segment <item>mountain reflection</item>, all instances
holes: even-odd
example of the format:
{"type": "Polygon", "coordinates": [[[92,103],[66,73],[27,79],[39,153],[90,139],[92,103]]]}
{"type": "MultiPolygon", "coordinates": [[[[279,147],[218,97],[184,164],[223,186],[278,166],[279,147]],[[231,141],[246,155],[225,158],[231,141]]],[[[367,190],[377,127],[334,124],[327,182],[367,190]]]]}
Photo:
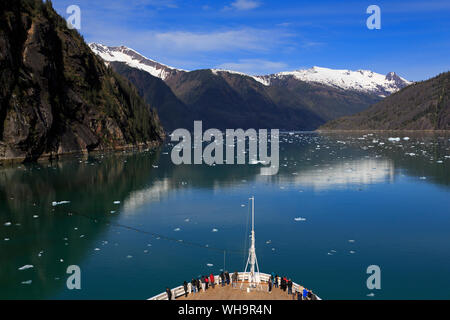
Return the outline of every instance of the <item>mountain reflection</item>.
{"type": "Polygon", "coordinates": [[[0,284],[0,299],[33,298],[42,299],[52,297],[57,291],[65,288],[66,272],[67,266],[80,263],[89,249],[107,227],[106,223],[95,223],[91,220],[75,215],[81,214],[94,218],[116,218],[110,212],[121,209],[113,203],[118,199],[126,198],[130,192],[145,188],[153,169],[152,164],[158,159],[156,154],[142,156],[128,155],[115,156],[82,157],[50,164],[32,164],[0,169],[0,284]],[[51,202],[69,200],[70,204],[53,207],[51,202]],[[22,271],[17,269],[25,265],[33,265],[31,269],[22,271]]]}
{"type": "Polygon", "coordinates": [[[171,145],[166,145],[160,150],[151,152],[98,155],[70,158],[54,163],[31,164],[0,168],[0,299],[31,298],[52,298],[65,289],[66,269],[68,265],[78,265],[82,263],[102,236],[121,215],[133,215],[140,208],[151,202],[161,202],[174,193],[197,189],[218,190],[229,188],[244,188],[246,198],[253,184],[288,184],[300,188],[310,188],[317,191],[383,183],[394,183],[397,175],[403,173],[412,178],[447,187],[450,180],[448,166],[449,138],[436,136],[414,137],[394,143],[389,141],[387,136],[364,135],[345,136],[292,133],[282,135],[280,147],[280,170],[278,176],[266,177],[260,175],[260,165],[213,166],[174,166],[170,160],[171,145]],[[53,207],[51,202],[67,200],[71,203],[53,207]],[[18,269],[25,265],[33,265],[32,269],[22,271],[18,269]]]}

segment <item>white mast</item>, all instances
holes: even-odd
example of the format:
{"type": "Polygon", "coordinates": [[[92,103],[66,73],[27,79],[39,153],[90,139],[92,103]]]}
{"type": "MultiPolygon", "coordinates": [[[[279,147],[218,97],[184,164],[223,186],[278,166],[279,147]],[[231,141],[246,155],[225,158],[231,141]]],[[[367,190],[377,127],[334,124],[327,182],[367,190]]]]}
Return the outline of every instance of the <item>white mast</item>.
{"type": "Polygon", "coordinates": [[[257,287],[260,283],[259,267],[256,255],[255,242],[254,219],[254,197],[251,197],[253,198],[248,199],[252,201],[252,223],[251,240],[251,244],[249,250],[249,255],[246,267],[244,272],[247,273],[248,266],[250,265],[249,286],[252,287],[257,287]]]}

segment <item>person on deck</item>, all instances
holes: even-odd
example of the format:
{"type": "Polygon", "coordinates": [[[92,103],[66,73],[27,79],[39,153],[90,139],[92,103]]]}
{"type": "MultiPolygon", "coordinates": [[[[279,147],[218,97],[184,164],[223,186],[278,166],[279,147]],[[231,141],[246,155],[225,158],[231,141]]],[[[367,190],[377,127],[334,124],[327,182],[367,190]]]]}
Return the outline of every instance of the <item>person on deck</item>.
{"type": "Polygon", "coordinates": [[[205,278],[205,290],[208,290],[209,282],[209,280],[207,276],[203,277],[205,278]]]}
{"type": "Polygon", "coordinates": [[[166,288],[167,297],[169,301],[172,300],[172,293],[170,289],[168,288],[166,288]]]}
{"type": "Polygon", "coordinates": [[[185,293],[185,297],[189,296],[188,295],[188,284],[185,280],[183,284],[183,285],[185,293]]]}
{"type": "Polygon", "coordinates": [[[284,276],[283,278],[282,276],[281,281],[280,287],[282,291],[286,291],[286,284],[284,276]]]}
{"type": "Polygon", "coordinates": [[[271,293],[272,293],[272,281],[273,280],[269,279],[268,284],[268,292],[271,293]]]}
{"type": "Polygon", "coordinates": [[[229,285],[230,283],[230,275],[228,271],[225,272],[226,284],[229,285]]]}
{"type": "Polygon", "coordinates": [[[196,281],[197,291],[198,292],[200,293],[201,283],[199,278],[198,278],[194,281],[196,281]]]}
{"type": "Polygon", "coordinates": [[[303,300],[307,300],[308,291],[305,287],[303,290],[303,300]]]}
{"type": "Polygon", "coordinates": [[[222,287],[225,286],[225,277],[224,272],[221,272],[220,277],[221,281],[221,285],[222,287]]]}
{"type": "Polygon", "coordinates": [[[201,284],[203,292],[205,292],[206,286],[205,278],[204,275],[201,279],[201,284]]]}
{"type": "Polygon", "coordinates": [[[292,291],[293,283],[291,279],[289,279],[287,283],[288,290],[288,294],[291,295],[292,293],[292,291]]]}
{"type": "Polygon", "coordinates": [[[212,288],[214,289],[215,283],[214,275],[211,273],[210,276],[210,283],[212,288]]]}
{"type": "Polygon", "coordinates": [[[196,281],[194,278],[192,278],[191,283],[192,293],[195,294],[197,290],[197,286],[196,281]]]}
{"type": "Polygon", "coordinates": [[[235,289],[237,286],[238,279],[239,275],[238,277],[238,273],[236,270],[233,274],[232,279],[233,283],[232,284],[235,289]]]}

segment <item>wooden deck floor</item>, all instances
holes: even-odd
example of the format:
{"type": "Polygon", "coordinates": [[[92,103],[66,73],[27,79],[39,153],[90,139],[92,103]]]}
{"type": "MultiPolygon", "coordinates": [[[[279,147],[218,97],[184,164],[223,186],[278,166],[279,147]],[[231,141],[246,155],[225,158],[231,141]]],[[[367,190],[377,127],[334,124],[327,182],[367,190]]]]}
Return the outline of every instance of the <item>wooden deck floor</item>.
{"type": "Polygon", "coordinates": [[[201,291],[201,293],[189,294],[187,298],[183,296],[178,298],[177,300],[293,300],[293,295],[289,295],[285,292],[277,288],[273,288],[271,293],[268,292],[267,284],[262,284],[260,290],[253,289],[250,293],[247,292],[247,285],[244,285],[241,290],[239,283],[235,289],[230,285],[222,287],[220,285],[216,285],[214,289],[210,287],[206,292],[201,291]]]}

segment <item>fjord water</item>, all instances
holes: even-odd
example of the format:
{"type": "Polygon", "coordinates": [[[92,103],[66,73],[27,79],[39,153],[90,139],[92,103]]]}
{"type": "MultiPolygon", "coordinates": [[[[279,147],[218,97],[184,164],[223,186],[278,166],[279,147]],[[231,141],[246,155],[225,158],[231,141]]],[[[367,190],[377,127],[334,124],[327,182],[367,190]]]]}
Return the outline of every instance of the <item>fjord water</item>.
{"type": "Polygon", "coordinates": [[[313,133],[285,133],[280,138],[280,170],[278,175],[270,177],[259,176],[260,167],[255,165],[215,166],[174,166],[170,159],[171,143],[158,150],[145,152],[80,156],[49,163],[6,166],[0,168],[0,299],[145,299],[202,274],[219,273],[224,267],[230,271],[242,271],[245,266],[248,240],[248,197],[256,197],[256,223],[257,255],[261,271],[287,276],[311,289],[324,299],[450,299],[450,142],[448,136],[438,135],[400,135],[400,141],[389,140],[389,135],[320,135],[313,133]],[[381,290],[368,291],[366,268],[377,264],[381,269],[381,290]],[[68,290],[66,268],[77,264],[81,269],[81,290],[68,290]],[[63,201],[71,203],[51,204],[63,201]]]}

